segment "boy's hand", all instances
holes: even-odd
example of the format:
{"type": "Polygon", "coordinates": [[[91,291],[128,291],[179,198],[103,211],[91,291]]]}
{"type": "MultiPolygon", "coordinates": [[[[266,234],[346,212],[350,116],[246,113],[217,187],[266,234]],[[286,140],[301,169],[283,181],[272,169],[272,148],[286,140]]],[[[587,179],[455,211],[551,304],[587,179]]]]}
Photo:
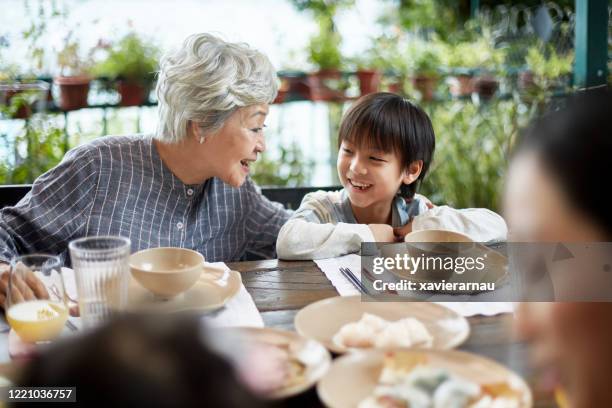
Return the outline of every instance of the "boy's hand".
{"type": "Polygon", "coordinates": [[[392,227],[386,224],[370,224],[368,225],[375,239],[375,242],[395,242],[395,237],[394,232],[392,227]]]}
{"type": "Polygon", "coordinates": [[[396,237],[398,241],[403,241],[405,236],[411,232],[412,232],[412,220],[405,225],[401,227],[394,228],[393,230],[396,237]]]}
{"type": "Polygon", "coordinates": [[[435,205],[425,196],[420,194],[416,194],[415,197],[425,202],[426,205],[428,209],[431,209],[435,207],[435,205]]]}

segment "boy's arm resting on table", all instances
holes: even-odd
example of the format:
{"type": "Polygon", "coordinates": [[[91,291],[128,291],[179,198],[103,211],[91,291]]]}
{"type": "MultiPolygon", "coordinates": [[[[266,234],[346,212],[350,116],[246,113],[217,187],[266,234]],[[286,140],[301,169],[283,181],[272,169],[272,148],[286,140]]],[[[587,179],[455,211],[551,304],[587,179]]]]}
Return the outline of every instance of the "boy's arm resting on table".
{"type": "Polygon", "coordinates": [[[335,257],[360,251],[360,243],[374,241],[374,236],[367,225],[359,224],[339,223],[335,224],[310,222],[300,218],[292,218],[282,227],[277,240],[277,254],[280,259],[295,260],[309,260],[335,257]]]}
{"type": "Polygon", "coordinates": [[[336,222],[324,201],[326,193],[310,193],[305,196],[299,208],[285,225],[280,230],[276,246],[279,259],[296,260],[308,260],[335,257],[359,251],[361,242],[375,240],[371,230],[367,225],[336,222]]]}
{"type": "Polygon", "coordinates": [[[246,219],[247,243],[246,252],[255,255],[260,258],[267,259],[272,259],[276,257],[276,248],[275,244],[279,231],[283,225],[289,218],[291,213],[287,210],[279,203],[270,201],[269,199],[262,195],[254,183],[249,178],[246,182],[248,198],[248,211],[246,219]]]}
{"type": "Polygon", "coordinates": [[[486,242],[505,241],[507,238],[507,227],[505,221],[501,216],[490,210],[482,208],[456,209],[446,206],[439,206],[431,209],[422,214],[415,216],[412,222],[412,231],[426,230],[431,229],[441,229],[450,230],[462,233],[468,236],[476,242],[486,242]]]}

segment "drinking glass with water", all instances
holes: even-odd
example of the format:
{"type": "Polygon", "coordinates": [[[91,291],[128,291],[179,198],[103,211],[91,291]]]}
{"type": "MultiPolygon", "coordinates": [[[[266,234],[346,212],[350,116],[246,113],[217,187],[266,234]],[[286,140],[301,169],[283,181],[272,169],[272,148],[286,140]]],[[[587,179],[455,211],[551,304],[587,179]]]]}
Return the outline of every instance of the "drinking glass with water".
{"type": "Polygon", "coordinates": [[[69,247],[72,265],[75,272],[79,302],[79,308],[84,329],[94,327],[109,319],[112,315],[124,309],[127,303],[127,295],[129,279],[129,259],[131,243],[127,238],[115,236],[101,236],[97,237],[87,237],[71,241],[69,247]]]}

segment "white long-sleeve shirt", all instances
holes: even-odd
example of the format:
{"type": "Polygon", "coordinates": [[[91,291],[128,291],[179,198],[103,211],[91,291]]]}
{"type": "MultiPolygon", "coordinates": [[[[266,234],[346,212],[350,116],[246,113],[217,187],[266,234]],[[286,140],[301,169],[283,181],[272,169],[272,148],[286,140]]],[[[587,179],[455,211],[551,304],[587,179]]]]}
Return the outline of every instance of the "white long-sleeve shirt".
{"type": "MultiPolygon", "coordinates": [[[[375,241],[370,229],[367,225],[357,223],[352,210],[348,195],[344,190],[330,192],[318,191],[305,196],[299,208],[281,229],[278,236],[276,249],[278,258],[296,260],[329,258],[359,251],[361,243],[375,241]]],[[[412,220],[412,230],[441,229],[463,233],[476,242],[490,242],[506,240],[507,228],[502,217],[488,209],[474,208],[457,210],[447,206],[440,206],[428,209],[424,200],[418,194],[409,204],[402,197],[396,197],[393,203],[392,214],[392,227],[403,226],[412,220]]]]}

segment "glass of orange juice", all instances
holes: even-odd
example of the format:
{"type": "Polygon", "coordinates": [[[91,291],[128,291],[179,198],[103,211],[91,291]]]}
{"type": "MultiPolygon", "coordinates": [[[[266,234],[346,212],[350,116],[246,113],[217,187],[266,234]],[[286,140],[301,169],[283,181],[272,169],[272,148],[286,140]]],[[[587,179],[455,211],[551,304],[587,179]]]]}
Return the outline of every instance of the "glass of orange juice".
{"type": "Polygon", "coordinates": [[[56,256],[41,254],[18,256],[11,261],[7,299],[7,306],[6,317],[11,327],[23,342],[34,343],[48,342],[58,337],[62,331],[68,317],[67,299],[61,269],[61,260],[56,256]],[[33,290],[32,286],[38,288],[33,290]]]}

